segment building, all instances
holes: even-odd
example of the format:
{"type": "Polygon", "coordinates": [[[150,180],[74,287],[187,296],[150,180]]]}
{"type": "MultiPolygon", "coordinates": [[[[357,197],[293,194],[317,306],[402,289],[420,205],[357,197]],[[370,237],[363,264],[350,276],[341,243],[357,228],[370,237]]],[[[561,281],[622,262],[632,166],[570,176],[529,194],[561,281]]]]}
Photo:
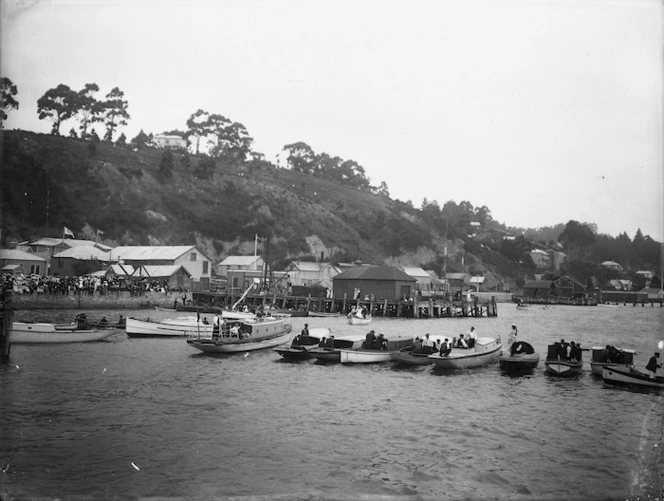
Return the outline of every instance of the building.
{"type": "Polygon", "coordinates": [[[2,249],[0,252],[0,266],[2,273],[19,274],[29,274],[44,275],[47,273],[48,263],[44,257],[32,253],[14,249],[2,249]]]}
{"type": "Polygon", "coordinates": [[[411,297],[415,290],[416,280],[398,268],[383,266],[364,266],[349,269],[333,277],[333,284],[334,298],[341,299],[345,297],[350,300],[361,298],[373,297],[377,300],[397,300],[411,297]]]}
{"type": "Polygon", "coordinates": [[[546,268],[550,266],[551,261],[549,253],[543,250],[539,249],[533,249],[530,253],[531,258],[537,269],[538,268],[546,268]]]}
{"type": "Polygon", "coordinates": [[[446,289],[447,292],[454,293],[460,292],[462,293],[468,288],[470,281],[471,276],[465,273],[451,272],[453,273],[447,273],[445,277],[446,289]]]}
{"type": "Polygon", "coordinates": [[[533,298],[550,299],[557,295],[556,287],[553,281],[549,280],[529,280],[525,282],[523,289],[523,296],[526,298],[533,298]]]}
{"type": "Polygon", "coordinates": [[[170,290],[178,289],[183,290],[192,289],[192,274],[182,265],[147,265],[140,266],[133,271],[131,278],[144,278],[150,281],[155,281],[167,285],[170,290]]]}
{"type": "Polygon", "coordinates": [[[560,298],[583,298],[586,294],[586,288],[582,283],[570,276],[566,275],[554,281],[557,296],[560,298]]]}
{"type": "Polygon", "coordinates": [[[601,263],[602,266],[610,270],[615,271],[623,271],[623,267],[618,263],[614,261],[606,261],[601,263]]]}
{"type": "Polygon", "coordinates": [[[240,270],[263,270],[264,265],[264,261],[262,257],[253,255],[255,256],[229,256],[217,265],[217,274],[223,277],[227,277],[227,273],[229,269],[240,270]]]}
{"type": "Polygon", "coordinates": [[[293,286],[299,286],[312,287],[317,286],[332,289],[333,283],[333,278],[341,272],[340,268],[329,263],[308,262],[298,261],[293,261],[284,271],[287,275],[286,280],[293,286]]]}
{"type": "Polygon", "coordinates": [[[154,136],[152,141],[155,146],[159,148],[172,149],[187,149],[187,140],[177,135],[168,135],[160,134],[154,136]]]}
{"type": "Polygon", "coordinates": [[[483,286],[485,281],[485,277],[483,276],[472,276],[470,279],[470,286],[475,289],[475,292],[485,291],[484,290],[483,286]]]}
{"type": "Polygon", "coordinates": [[[435,276],[420,267],[402,267],[402,271],[416,280],[416,290],[420,292],[427,292],[435,290],[437,280],[435,276]]]}
{"type": "Polygon", "coordinates": [[[286,290],[287,276],[287,272],[273,272],[272,275],[273,284],[267,284],[263,283],[265,277],[263,270],[253,270],[231,269],[227,271],[227,289],[229,293],[241,294],[251,286],[255,282],[254,278],[258,280],[261,289],[274,287],[282,290],[286,290]]]}
{"type": "Polygon", "coordinates": [[[211,260],[202,252],[194,246],[189,246],[125,246],[117,247],[109,253],[109,262],[129,264],[135,267],[146,266],[158,266],[181,265],[185,267],[191,276],[191,291],[210,291],[211,265],[211,260]]]}
{"type": "Polygon", "coordinates": [[[94,241],[70,238],[61,238],[45,237],[34,241],[20,244],[16,248],[31,252],[47,260],[47,267],[46,274],[53,274],[50,268],[53,255],[78,246],[87,247],[95,247],[104,252],[110,251],[113,248],[94,241]]]}
{"type": "Polygon", "coordinates": [[[78,276],[87,274],[104,269],[108,263],[108,253],[101,250],[93,246],[82,246],[78,245],[54,254],[51,259],[50,274],[64,276],[78,276]]]}

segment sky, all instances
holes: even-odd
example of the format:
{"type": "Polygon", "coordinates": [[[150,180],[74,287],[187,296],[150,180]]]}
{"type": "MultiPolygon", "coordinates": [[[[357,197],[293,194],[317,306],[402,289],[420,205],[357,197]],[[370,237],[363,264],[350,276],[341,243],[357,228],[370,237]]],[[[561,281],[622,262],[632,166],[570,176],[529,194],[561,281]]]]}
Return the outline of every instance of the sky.
{"type": "MultiPolygon", "coordinates": [[[[0,73],[18,86],[19,109],[10,111],[5,127],[48,133],[52,123],[38,118],[36,101],[49,89],[64,83],[76,91],[93,82],[100,86],[99,99],[117,85],[125,94],[131,119],[122,131],[131,140],[141,129],[152,134],[186,127],[186,119],[199,108],[244,124],[254,141],[253,149],[275,163],[285,144],[303,141],[315,151],[359,162],[375,187],[386,181],[391,197],[420,207],[424,199],[442,204],[450,200],[488,207],[494,220],[512,227],[536,228],[575,221],[595,223],[599,232],[615,236],[625,231],[632,239],[638,229],[660,242],[664,241],[663,113],[663,2],[652,0],[599,1],[481,0],[208,0],[179,1],[159,0],[2,0],[0,73]]],[[[60,133],[67,134],[74,122],[63,126],[60,133]]]]}

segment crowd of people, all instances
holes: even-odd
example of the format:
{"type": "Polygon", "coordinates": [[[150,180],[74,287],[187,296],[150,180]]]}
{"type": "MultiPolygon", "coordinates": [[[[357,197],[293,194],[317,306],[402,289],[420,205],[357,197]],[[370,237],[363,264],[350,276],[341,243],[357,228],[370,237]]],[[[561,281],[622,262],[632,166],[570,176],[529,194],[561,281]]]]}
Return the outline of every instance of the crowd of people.
{"type": "Polygon", "coordinates": [[[60,295],[77,294],[100,295],[128,291],[133,295],[139,295],[148,292],[161,292],[165,293],[182,290],[171,288],[167,280],[155,280],[148,277],[140,277],[132,278],[81,276],[77,277],[63,276],[17,275],[7,273],[0,275],[0,285],[3,290],[11,290],[17,294],[43,294],[60,295]]]}

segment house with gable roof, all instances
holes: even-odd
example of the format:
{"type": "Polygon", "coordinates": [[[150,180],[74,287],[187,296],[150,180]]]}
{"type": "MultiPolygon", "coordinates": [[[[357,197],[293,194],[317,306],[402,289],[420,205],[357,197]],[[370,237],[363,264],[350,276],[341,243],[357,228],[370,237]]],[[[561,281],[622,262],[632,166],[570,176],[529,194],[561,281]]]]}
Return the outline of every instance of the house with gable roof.
{"type": "Polygon", "coordinates": [[[15,249],[0,249],[0,267],[2,273],[21,274],[31,274],[44,275],[47,273],[48,261],[43,257],[33,253],[15,249]]]}
{"type": "Polygon", "coordinates": [[[77,245],[57,253],[51,257],[50,275],[73,276],[91,273],[106,268],[108,261],[108,253],[103,251],[96,247],[92,246],[77,245]]]}
{"type": "Polygon", "coordinates": [[[333,284],[333,278],[341,272],[340,268],[329,263],[323,262],[316,262],[294,261],[283,271],[287,274],[287,281],[293,286],[300,286],[311,287],[318,286],[331,289],[333,284]]]}
{"type": "Polygon", "coordinates": [[[416,280],[416,290],[423,292],[428,292],[435,289],[435,285],[436,279],[431,274],[420,267],[414,266],[400,268],[407,274],[416,280]]]}
{"type": "Polygon", "coordinates": [[[227,278],[228,271],[231,269],[236,270],[254,270],[263,271],[264,263],[263,257],[254,255],[255,256],[228,256],[217,265],[217,274],[223,277],[227,278]]]}
{"type": "Polygon", "coordinates": [[[191,291],[206,291],[210,289],[211,268],[211,260],[194,245],[186,246],[118,246],[109,253],[109,261],[114,262],[121,262],[135,267],[146,266],[158,266],[183,265],[191,275],[191,291]]]}
{"type": "Polygon", "coordinates": [[[360,298],[373,295],[375,299],[399,300],[405,297],[411,297],[415,291],[416,279],[407,274],[399,268],[384,266],[359,266],[347,270],[333,277],[333,291],[335,299],[342,299],[345,295],[347,299],[354,299],[358,290],[360,298]]]}

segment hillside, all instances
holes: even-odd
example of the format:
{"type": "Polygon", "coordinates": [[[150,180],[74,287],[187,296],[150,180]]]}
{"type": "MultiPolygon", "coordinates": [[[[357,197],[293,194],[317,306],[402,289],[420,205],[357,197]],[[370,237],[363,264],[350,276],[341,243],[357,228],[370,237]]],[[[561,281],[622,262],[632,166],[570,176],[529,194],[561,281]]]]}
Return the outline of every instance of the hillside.
{"type": "Polygon", "coordinates": [[[406,203],[310,175],[279,168],[265,161],[227,161],[151,148],[137,149],[22,131],[7,131],[3,133],[2,208],[2,245],[47,236],[60,236],[64,225],[73,230],[78,238],[98,239],[108,245],[174,245],[195,244],[216,263],[228,255],[253,253],[256,234],[261,240],[259,251],[277,268],[291,259],[313,260],[322,258],[335,262],[360,260],[366,263],[420,266],[441,273],[459,271],[485,276],[512,289],[536,271],[528,255],[533,243],[525,240],[506,246],[502,238],[507,229],[491,219],[489,208],[449,202],[441,209],[435,202],[418,209],[406,203]],[[479,228],[471,226],[470,222],[481,223],[479,228]]]}

